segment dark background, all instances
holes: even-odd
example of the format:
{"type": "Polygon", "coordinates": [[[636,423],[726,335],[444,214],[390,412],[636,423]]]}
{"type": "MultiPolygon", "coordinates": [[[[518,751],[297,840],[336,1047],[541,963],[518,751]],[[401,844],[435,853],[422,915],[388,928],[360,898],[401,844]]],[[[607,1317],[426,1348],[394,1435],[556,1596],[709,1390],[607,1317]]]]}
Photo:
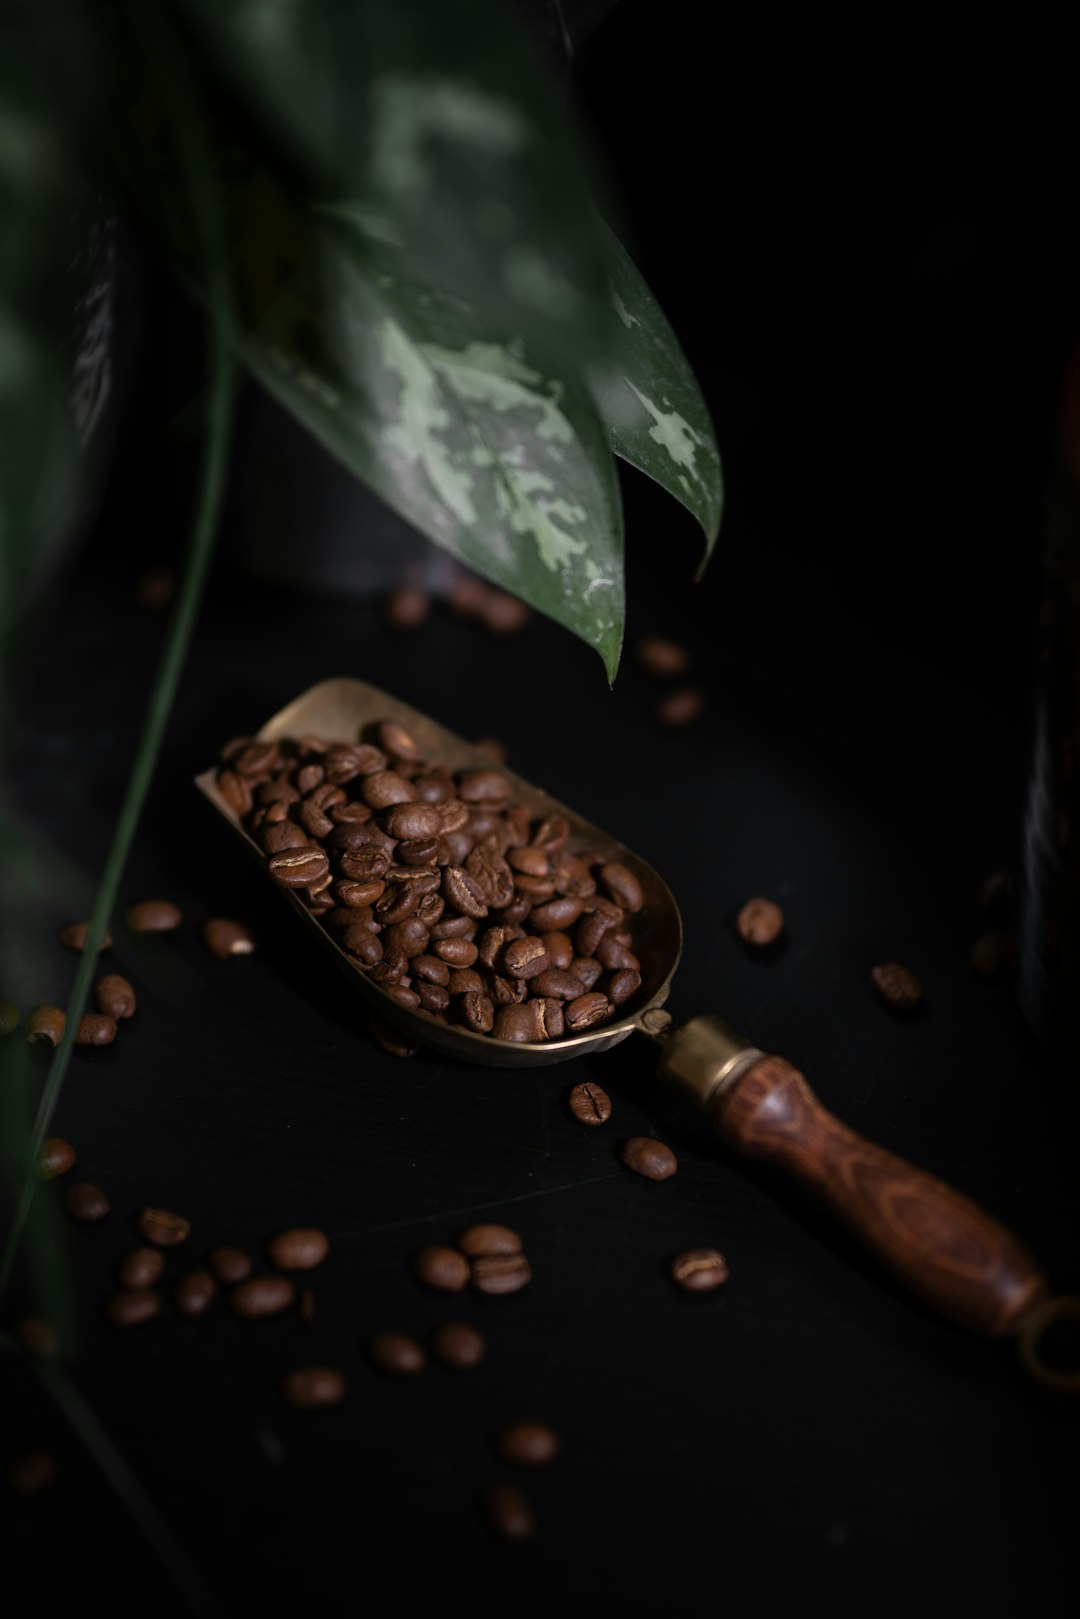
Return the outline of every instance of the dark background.
{"type": "MultiPolygon", "coordinates": [[[[825,51],[802,78],[721,24],[721,50],[704,48],[700,10],[626,2],[582,53],[573,82],[637,259],[686,346],[715,417],[729,493],[721,540],[704,584],[691,586],[699,541],[689,517],[638,475],[626,476],[630,636],[665,631],[685,641],[708,706],[694,729],[665,731],[652,712],[659,690],[628,657],[612,694],[593,655],[545,620],[504,641],[438,607],[420,632],[388,629],[378,601],[246,578],[229,529],[123,894],[175,898],[186,928],[157,940],[115,930],[114,964],[137,984],[141,1012],[111,1051],[77,1054],[55,1125],[113,1201],[108,1222],[66,1234],[84,1332],[71,1372],[224,1611],[459,1600],[481,1615],[601,1602],[633,1612],[722,1602],[769,1613],[826,1599],[835,1612],[1048,1612],[1072,1589],[1076,1420],[1026,1382],[1009,1347],[982,1342],[924,1312],[784,1186],[724,1155],[694,1114],[655,1087],[644,1041],[560,1070],[471,1072],[422,1055],[400,1063],[370,1045],[360,1009],[190,788],[226,736],[250,730],[315,679],[346,672],[385,686],[464,734],[501,736],[513,767],[575,805],[663,870],[685,916],[686,952],[670,1005],[677,1018],[710,1009],[797,1063],[840,1116],[981,1200],[1032,1244],[1060,1290],[1076,1289],[1076,1084],[1050,1069],[1004,984],[980,981],[968,964],[984,877],[1015,862],[1028,754],[1043,528],[1060,374],[1077,332],[1078,177],[1050,163],[1020,169],[951,142],[910,141],[913,94],[857,97],[825,51]],[[282,1225],[320,1224],[332,1237],[314,1322],[237,1323],[219,1303],[198,1323],[174,1315],[124,1335],[100,1324],[100,1306],[146,1202],[183,1210],[196,1229],[169,1277],[218,1241],[257,1247],[282,1225]],[[410,1278],[408,1255],[477,1218],[504,1220],[522,1232],[536,1280],[510,1300],[428,1295],[410,1278]],[[560,1461],[525,1483],[541,1525],[529,1546],[495,1545],[476,1520],[477,1489],[508,1472],[490,1453],[491,1431],[517,1414],[551,1420],[565,1441],[560,1461]],[[365,1364],[364,1338],[392,1326],[421,1334],[448,1317],[477,1321],[491,1344],[483,1369],[392,1384],[365,1364]],[[297,1415],[275,1393],[284,1371],[319,1360],[348,1371],[351,1396],[336,1412],[297,1415]],[[665,1279],[672,1254],[707,1243],[724,1249],[733,1275],[722,1293],[687,1299],[665,1279]],[[883,958],[906,962],[926,984],[925,1009],[902,1023],[875,999],[868,969],[883,958]],[[787,943],[762,959],[746,953],[732,918],[755,892],[784,904],[787,943]],[[617,1163],[617,1142],[639,1132],[669,1141],[681,1170],[664,1185],[636,1180],[617,1163]],[[251,960],[211,962],[197,924],[214,913],[244,917],[260,938],[251,960]],[[610,1089],[615,1117],[590,1133],[568,1119],[564,1093],[581,1078],[610,1089]]],[[[101,865],[164,622],[136,599],[135,577],[174,556],[186,520],[184,448],[165,432],[183,401],[194,330],[177,296],[150,263],[142,280],[140,363],[100,520],[43,611],[24,682],[18,792],[58,851],[91,872],[101,865]]],[[[53,1445],[63,1470],[47,1496],[6,1500],[8,1564],[46,1558],[56,1599],[109,1595],[119,1611],[182,1612],[174,1591],[77,1443],[26,1382],[9,1438],[53,1445]]],[[[239,464],[258,473],[262,405],[246,401],[239,464]]],[[[38,999],[63,996],[73,960],[56,945],[38,999]]]]}

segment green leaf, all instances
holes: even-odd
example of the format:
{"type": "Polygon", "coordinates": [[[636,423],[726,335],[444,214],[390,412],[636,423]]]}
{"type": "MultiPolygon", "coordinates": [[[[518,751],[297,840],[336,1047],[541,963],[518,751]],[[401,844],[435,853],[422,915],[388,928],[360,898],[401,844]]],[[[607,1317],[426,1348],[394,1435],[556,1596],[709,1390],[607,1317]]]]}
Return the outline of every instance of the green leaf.
{"type": "Polygon", "coordinates": [[[386,266],[363,262],[346,225],[326,222],[311,232],[300,264],[241,342],[242,355],[256,376],[313,434],[407,520],[465,564],[560,622],[598,650],[612,680],[619,662],[624,614],[621,508],[614,468],[590,394],[573,373],[534,360],[523,342],[493,333],[461,302],[389,272],[386,266]]]}
{"type": "Polygon", "coordinates": [[[593,367],[593,392],[613,451],[662,485],[697,518],[705,534],[705,551],[697,576],[703,574],[717,537],[723,504],[722,468],[713,428],[703,396],[670,324],[631,259],[615,236],[605,228],[611,299],[616,317],[617,342],[613,363],[593,367]]]}
{"type": "Polygon", "coordinates": [[[580,150],[570,131],[565,104],[510,7],[500,0],[321,0],[316,4],[270,3],[266,0],[182,0],[212,59],[261,135],[255,138],[263,159],[299,195],[329,204],[337,199],[368,250],[393,249],[400,274],[463,298],[505,333],[521,338],[534,353],[577,363],[587,353],[598,357],[608,340],[605,263],[580,150]]]}

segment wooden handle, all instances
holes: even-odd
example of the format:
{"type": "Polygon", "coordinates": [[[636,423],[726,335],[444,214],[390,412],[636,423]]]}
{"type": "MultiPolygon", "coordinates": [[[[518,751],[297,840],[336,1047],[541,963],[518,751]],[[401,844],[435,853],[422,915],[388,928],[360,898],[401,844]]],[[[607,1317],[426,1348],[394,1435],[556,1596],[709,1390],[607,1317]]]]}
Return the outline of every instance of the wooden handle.
{"type": "Polygon", "coordinates": [[[858,1136],[822,1106],[799,1071],[781,1057],[764,1056],[713,1102],[708,1110],[723,1141],[743,1153],[776,1162],[817,1195],[894,1275],[940,1312],[964,1326],[993,1338],[1015,1333],[1048,1292],[1047,1280],[1026,1248],[1000,1224],[953,1188],[858,1136]]]}

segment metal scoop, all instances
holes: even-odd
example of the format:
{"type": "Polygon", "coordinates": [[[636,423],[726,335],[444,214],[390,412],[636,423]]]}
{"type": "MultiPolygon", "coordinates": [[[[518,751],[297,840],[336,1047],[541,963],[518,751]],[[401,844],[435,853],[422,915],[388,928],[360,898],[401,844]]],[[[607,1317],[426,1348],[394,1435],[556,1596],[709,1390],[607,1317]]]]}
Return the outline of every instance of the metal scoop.
{"type": "MultiPolygon", "coordinates": [[[[657,1044],[659,1077],[704,1111],[727,1146],[781,1167],[812,1193],[898,1278],[946,1317],[990,1337],[1020,1334],[1026,1365],[1041,1372],[1037,1344],[1050,1321],[1076,1312],[1077,1300],[1048,1299],[1048,1283],[1033,1257],[1010,1232],[954,1189],[855,1134],[822,1106],[797,1068],[748,1044],[716,1017],[702,1015],[676,1027],[663,1007],[682,952],[682,926],[676,902],[660,876],[639,857],[543,791],[500,767],[530,818],[561,813],[571,825],[570,849],[596,849],[633,871],[645,894],[633,947],[641,962],[642,984],[634,1006],[612,1022],[544,1044],[510,1043],[440,1022],[424,1011],[403,1007],[372,982],[293,892],[282,890],[284,897],[379,1015],[411,1040],[461,1061],[511,1068],[550,1064],[611,1048],[639,1030],[657,1044]]],[[[488,756],[406,704],[360,681],[344,678],[322,681],[267,721],[257,739],[269,741],[313,735],[328,741],[354,742],[365,727],[386,720],[398,721],[411,733],[427,761],[450,769],[492,768],[488,756]]],[[[195,783],[260,860],[265,858],[223,799],[210,768],[195,783]]],[[[1048,1380],[1076,1387],[1080,1376],[1046,1370],[1048,1380]]]]}

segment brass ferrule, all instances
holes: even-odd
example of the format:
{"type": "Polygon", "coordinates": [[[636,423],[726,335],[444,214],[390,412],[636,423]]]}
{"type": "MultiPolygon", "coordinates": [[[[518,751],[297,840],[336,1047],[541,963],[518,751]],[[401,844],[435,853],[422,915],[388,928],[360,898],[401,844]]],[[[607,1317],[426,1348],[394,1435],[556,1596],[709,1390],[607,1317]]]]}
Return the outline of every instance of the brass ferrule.
{"type": "Polygon", "coordinates": [[[661,1079],[699,1108],[706,1109],[765,1054],[731,1030],[722,1020],[710,1015],[704,1015],[693,1019],[672,1031],[662,1045],[658,1069],[661,1079]]]}

